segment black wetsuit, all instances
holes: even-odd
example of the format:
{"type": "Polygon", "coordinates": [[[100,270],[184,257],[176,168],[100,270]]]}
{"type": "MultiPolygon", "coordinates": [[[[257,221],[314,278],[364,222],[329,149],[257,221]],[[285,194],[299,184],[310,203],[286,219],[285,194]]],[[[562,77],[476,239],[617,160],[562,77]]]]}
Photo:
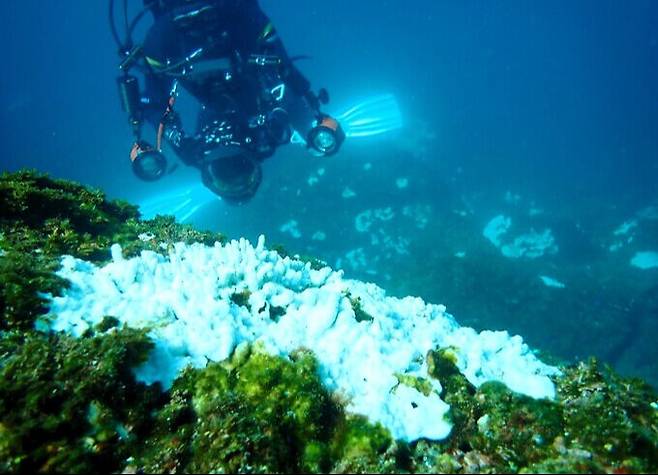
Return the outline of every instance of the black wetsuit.
{"type": "Polygon", "coordinates": [[[148,33],[143,46],[147,67],[143,113],[145,119],[157,127],[161,122],[175,81],[193,95],[202,106],[196,130],[192,133],[184,129],[176,115],[165,124],[167,131],[165,135],[183,161],[189,165],[202,167],[204,160],[213,160],[217,153],[231,154],[247,152],[261,158],[272,154],[276,146],[289,140],[293,129],[305,137],[320,114],[317,100],[310,90],[309,82],[292,63],[268,18],[259,7],[257,0],[178,1],[179,6],[164,8],[154,12],[155,20],[148,33]],[[208,153],[211,146],[219,152],[208,153]]]}

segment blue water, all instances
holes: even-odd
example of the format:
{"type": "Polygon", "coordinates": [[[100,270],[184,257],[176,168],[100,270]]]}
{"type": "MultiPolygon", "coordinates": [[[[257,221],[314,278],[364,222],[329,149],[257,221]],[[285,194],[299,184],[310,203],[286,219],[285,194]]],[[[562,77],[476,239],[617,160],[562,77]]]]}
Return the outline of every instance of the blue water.
{"type": "MultiPolygon", "coordinates": [[[[338,112],[369,98],[389,94],[397,99],[405,127],[377,137],[348,139],[338,156],[318,160],[297,147],[286,146],[264,164],[264,184],[250,204],[239,208],[227,206],[198,186],[198,173],[183,166],[156,184],[140,182],[132,175],[127,157],[132,138],[116,94],[117,56],[107,23],[107,2],[22,0],[2,4],[0,38],[4,47],[4,74],[0,75],[1,171],[30,167],[104,189],[110,196],[162,207],[196,225],[254,239],[263,232],[271,243],[282,243],[295,253],[316,255],[354,277],[374,281],[394,295],[413,294],[447,306],[463,324],[520,333],[533,346],[567,359],[595,354],[627,374],[640,375],[658,384],[658,357],[654,342],[658,336],[658,269],[639,270],[628,264],[635,251],[658,251],[658,220],[651,218],[651,206],[658,206],[658,6],[654,0],[506,1],[431,1],[336,0],[325,4],[303,0],[261,0],[261,5],[273,20],[291,55],[309,55],[298,64],[316,89],[327,86],[332,98],[329,109],[338,112]],[[504,212],[522,229],[551,229],[560,248],[557,254],[530,260],[509,260],[481,236],[487,221],[504,212]],[[390,221],[378,220],[364,233],[355,229],[355,217],[367,210],[389,209],[394,215],[390,221]],[[611,251],[618,225],[638,217],[643,215],[620,249],[611,251]],[[566,282],[566,289],[550,289],[536,279],[542,273],[566,282]],[[300,238],[280,229],[295,219],[300,238]]],[[[128,0],[134,13],[141,2],[128,0]]],[[[194,109],[181,98],[181,109],[194,109]]]]}

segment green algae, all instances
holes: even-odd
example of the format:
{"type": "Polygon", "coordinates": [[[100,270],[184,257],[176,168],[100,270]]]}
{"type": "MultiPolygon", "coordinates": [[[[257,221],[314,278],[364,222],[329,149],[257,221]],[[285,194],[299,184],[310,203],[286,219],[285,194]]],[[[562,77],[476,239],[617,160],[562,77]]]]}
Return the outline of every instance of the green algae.
{"type": "Polygon", "coordinates": [[[649,405],[655,398],[655,392],[649,385],[638,379],[618,377],[610,367],[601,365],[593,358],[587,363],[583,362],[574,367],[567,369],[558,386],[558,393],[564,407],[565,439],[575,446],[590,451],[606,465],[616,466],[621,461],[635,466],[656,467],[658,463],[658,411],[649,405]]]}
{"type": "Polygon", "coordinates": [[[323,386],[318,375],[317,361],[311,353],[303,350],[293,353],[290,360],[268,355],[245,344],[228,362],[210,364],[204,369],[189,369],[173,384],[171,401],[160,412],[156,425],[161,431],[145,442],[143,453],[133,461],[133,467],[148,472],[168,471],[173,468],[185,472],[239,473],[250,472],[314,472],[386,471],[395,466],[395,456],[383,463],[382,456],[392,443],[389,433],[380,426],[375,426],[358,416],[346,416],[340,406],[323,386]]]}
{"type": "Polygon", "coordinates": [[[248,472],[248,466],[259,466],[258,472],[324,471],[328,468],[329,456],[327,448],[328,436],[326,429],[337,415],[337,408],[317,377],[317,362],[308,352],[300,352],[294,355],[294,361],[288,362],[256,351],[244,363],[235,367],[228,373],[219,365],[210,366],[196,383],[195,410],[202,418],[199,435],[193,442],[197,456],[192,458],[191,469],[199,472],[216,471],[219,466],[231,472],[248,472]],[[217,380],[225,380],[224,385],[216,385],[217,380]],[[229,415],[229,421],[222,420],[222,415],[229,415]],[[201,454],[213,454],[209,458],[201,454]],[[212,433],[219,431],[219,437],[212,433]],[[216,417],[203,417],[212,414],[216,417]]]}
{"type": "Polygon", "coordinates": [[[427,363],[429,376],[438,380],[441,384],[442,390],[440,394],[441,399],[450,405],[449,418],[453,425],[450,440],[453,446],[458,446],[461,440],[469,437],[479,416],[476,407],[473,403],[476,389],[457,368],[457,360],[454,347],[447,347],[428,352],[426,359],[427,363]]]}
{"type": "Polygon", "coordinates": [[[374,320],[374,317],[364,310],[361,303],[360,297],[356,297],[352,296],[350,292],[346,290],[345,297],[349,299],[352,308],[354,312],[356,321],[360,322],[365,321],[370,322],[374,320]]]}
{"type": "Polygon", "coordinates": [[[296,254],[289,251],[281,244],[275,244],[267,246],[269,249],[278,253],[281,257],[285,258],[286,257],[304,262],[309,265],[311,269],[315,270],[319,270],[324,268],[328,266],[327,262],[312,256],[296,254]]]}
{"type": "Polygon", "coordinates": [[[269,308],[270,314],[270,319],[271,319],[276,322],[284,315],[286,314],[286,310],[285,307],[275,306],[270,306],[270,310],[269,308]]]}
{"type": "MultiPolygon", "coordinates": [[[[230,360],[184,371],[167,392],[137,383],[130,369],[142,362],[152,344],[145,333],[120,327],[117,316],[108,316],[80,339],[32,331],[35,319],[48,311],[44,293],[58,294],[67,284],[53,274],[63,253],[101,264],[110,260],[109,246],[118,241],[127,257],[148,249],[165,255],[176,242],[224,242],[224,236],[197,231],[164,215],[142,222],[134,205],[106,200],[103,193],[33,172],[0,175],[0,471],[106,472],[111,471],[182,472],[327,472],[346,473],[583,472],[641,473],[658,471],[658,411],[650,405],[658,400],[658,395],[642,381],[622,378],[593,360],[562,368],[562,375],[555,377],[558,397],[554,401],[530,399],[492,381],[475,389],[458,370],[455,348],[437,349],[426,356],[430,376],[441,382],[441,398],[451,405],[452,434],[443,441],[420,440],[409,444],[393,440],[386,428],[345,411],[346,401],[327,391],[320,382],[318,363],[310,352],[301,350],[286,358],[270,356],[249,345],[240,346],[230,360]]],[[[400,382],[424,392],[431,386],[427,380],[398,375],[400,382]]],[[[248,295],[236,293],[234,303],[248,305],[248,295]]],[[[356,315],[361,303],[350,300],[356,315]]]]}
{"type": "Polygon", "coordinates": [[[426,396],[428,396],[432,393],[433,389],[432,383],[428,379],[420,377],[407,374],[397,373],[396,372],[395,376],[398,380],[400,384],[410,387],[417,390],[417,391],[426,396]]]}
{"type": "Polygon", "coordinates": [[[0,330],[27,330],[32,328],[34,320],[47,312],[47,302],[42,293],[57,294],[67,283],[53,273],[59,268],[59,261],[53,257],[34,251],[20,252],[10,245],[5,238],[0,237],[0,247],[3,251],[3,255],[0,260],[0,330]]]}
{"type": "Polygon", "coordinates": [[[226,238],[220,234],[198,231],[188,225],[179,225],[171,216],[158,216],[151,220],[141,221],[136,207],[125,202],[107,200],[101,191],[89,189],[70,181],[52,179],[34,171],[22,171],[14,174],[4,173],[0,175],[0,268],[0,330],[15,328],[25,330],[33,327],[35,319],[46,312],[44,293],[56,294],[67,284],[52,273],[58,269],[61,255],[67,254],[99,264],[107,262],[110,258],[110,246],[114,243],[122,244],[125,257],[134,256],[147,249],[164,254],[177,242],[199,242],[210,245],[217,241],[224,242],[226,238]],[[152,239],[142,240],[138,236],[151,232],[152,239]]]}
{"type": "Polygon", "coordinates": [[[637,380],[620,378],[608,367],[601,368],[595,360],[563,368],[563,374],[555,378],[558,395],[556,400],[536,399],[515,393],[499,382],[488,382],[475,389],[456,368],[451,349],[428,353],[429,374],[439,379],[443,387],[442,398],[451,405],[450,415],[454,425],[451,437],[437,444],[417,444],[414,460],[421,471],[462,472],[582,473],[619,471],[625,473],[653,472],[658,464],[658,413],[650,405],[656,394],[647,384],[637,380]]]}
{"type": "Polygon", "coordinates": [[[136,383],[130,371],[131,367],[144,361],[152,345],[142,331],[124,330],[102,336],[76,339],[62,335],[44,336],[33,332],[5,334],[0,341],[0,471],[34,471],[79,472],[94,471],[103,466],[107,469],[118,469],[132,439],[139,434],[148,418],[150,402],[160,396],[152,390],[136,383]]]}
{"type": "Polygon", "coordinates": [[[392,440],[389,432],[379,424],[373,425],[363,416],[350,415],[339,422],[336,436],[332,442],[332,448],[337,458],[337,462],[333,466],[332,472],[337,473],[400,473],[408,470],[408,464],[403,453],[406,448],[406,444],[399,444],[392,440]]]}
{"type": "Polygon", "coordinates": [[[70,181],[53,179],[34,171],[22,171],[14,174],[0,174],[0,223],[2,227],[2,249],[6,251],[6,246],[19,252],[25,252],[37,250],[53,257],[68,254],[98,263],[105,262],[109,257],[109,246],[114,243],[122,245],[124,253],[128,256],[136,255],[144,249],[164,253],[176,242],[212,244],[216,242],[224,243],[226,239],[223,235],[206,231],[199,231],[190,225],[178,224],[173,216],[158,216],[149,220],[141,220],[137,207],[121,200],[108,200],[103,192],[85,187],[70,181]]]}
{"type": "Polygon", "coordinates": [[[238,306],[243,306],[249,308],[249,297],[251,296],[251,292],[248,288],[242,289],[244,290],[234,292],[230,297],[231,302],[238,306]]]}

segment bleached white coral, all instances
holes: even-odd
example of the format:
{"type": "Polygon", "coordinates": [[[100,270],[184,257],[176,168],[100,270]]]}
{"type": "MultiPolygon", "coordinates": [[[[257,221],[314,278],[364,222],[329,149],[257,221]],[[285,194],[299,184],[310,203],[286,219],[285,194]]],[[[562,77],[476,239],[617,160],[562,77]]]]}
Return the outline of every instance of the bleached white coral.
{"type": "Polygon", "coordinates": [[[546,254],[552,254],[558,252],[558,247],[550,229],[545,229],[541,234],[532,229],[526,233],[516,236],[512,241],[503,239],[508,232],[512,224],[511,218],[502,215],[498,215],[490,220],[483,230],[483,235],[495,246],[500,249],[502,254],[506,257],[513,258],[519,258],[523,257],[532,259],[540,257],[546,254]]]}
{"type": "Polygon", "coordinates": [[[102,267],[68,256],[63,257],[59,275],[69,280],[71,285],[62,296],[51,298],[51,329],[80,335],[107,315],[114,315],[126,326],[149,329],[156,346],[145,365],[138,369],[137,376],[148,384],[157,381],[168,387],[184,366],[204,367],[208,361],[220,361],[229,357],[239,344],[258,341],[267,352],[284,357],[300,347],[311,349],[318,359],[321,379],[329,389],[342,394],[348,402],[347,409],[381,423],[397,438],[411,441],[419,438],[442,439],[450,433],[451,425],[446,416],[449,406],[440,399],[441,384],[429,378],[433,389],[428,396],[413,388],[399,384],[398,375],[428,378],[427,363],[423,360],[429,350],[449,346],[455,349],[459,368],[475,386],[490,380],[500,380],[514,390],[535,397],[554,397],[554,388],[548,376],[558,371],[540,362],[518,336],[512,338],[505,332],[476,332],[472,329],[459,326],[444,306],[428,304],[416,297],[391,298],[377,285],[344,279],[342,273],[327,267],[315,271],[309,264],[266,250],[262,236],[255,247],[243,239],[215,246],[175,244],[167,256],[148,251],[135,258],[125,259],[118,244],[112,247],[112,262],[102,267]],[[358,299],[361,309],[373,318],[356,320],[352,299],[358,299]],[[234,293],[248,291],[248,304],[239,305],[231,299],[234,293]],[[269,314],[274,306],[285,312],[273,320],[269,314]]]}

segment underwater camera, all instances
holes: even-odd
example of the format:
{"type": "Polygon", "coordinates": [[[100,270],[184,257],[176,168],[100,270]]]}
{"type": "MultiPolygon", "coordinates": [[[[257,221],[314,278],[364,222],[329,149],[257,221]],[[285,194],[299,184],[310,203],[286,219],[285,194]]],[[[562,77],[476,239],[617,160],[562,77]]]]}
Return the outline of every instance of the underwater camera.
{"type": "Polygon", "coordinates": [[[244,204],[254,196],[262,181],[262,169],[259,161],[245,152],[219,158],[202,166],[201,170],[202,181],[206,187],[229,204],[236,205],[244,204]]]}
{"type": "Polygon", "coordinates": [[[160,179],[166,173],[167,167],[167,161],[163,153],[155,149],[147,143],[143,141],[139,141],[134,143],[130,153],[130,158],[132,165],[132,170],[137,177],[145,181],[154,181],[160,179]]]}

